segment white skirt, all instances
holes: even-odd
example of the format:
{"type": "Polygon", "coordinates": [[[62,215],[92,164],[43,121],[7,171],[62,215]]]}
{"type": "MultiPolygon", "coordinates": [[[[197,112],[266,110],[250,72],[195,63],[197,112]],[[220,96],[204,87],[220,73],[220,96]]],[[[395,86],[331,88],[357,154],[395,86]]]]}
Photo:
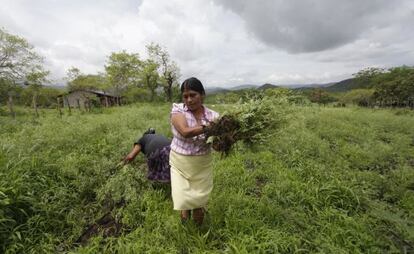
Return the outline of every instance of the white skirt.
{"type": "Polygon", "coordinates": [[[212,154],[200,155],[181,155],[171,150],[170,155],[171,177],[171,181],[172,197],[174,206],[174,210],[188,210],[205,207],[207,204],[209,196],[213,188],[212,158],[212,154]]]}

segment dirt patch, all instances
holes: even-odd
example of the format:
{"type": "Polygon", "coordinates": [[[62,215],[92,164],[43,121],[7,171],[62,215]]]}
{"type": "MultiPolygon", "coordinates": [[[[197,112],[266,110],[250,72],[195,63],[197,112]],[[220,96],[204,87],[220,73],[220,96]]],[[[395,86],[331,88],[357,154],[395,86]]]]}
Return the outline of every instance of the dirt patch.
{"type": "Polygon", "coordinates": [[[125,206],[126,203],[124,199],[116,203],[112,201],[109,197],[104,203],[103,207],[104,215],[99,218],[96,222],[86,228],[81,235],[76,241],[75,244],[79,244],[84,246],[88,243],[89,239],[98,235],[102,235],[104,237],[116,237],[120,235],[123,230],[123,224],[118,220],[113,217],[112,212],[115,208],[119,208],[125,206]]]}
{"type": "Polygon", "coordinates": [[[257,176],[255,179],[255,185],[254,187],[249,189],[246,194],[250,196],[252,196],[256,198],[261,198],[262,194],[262,190],[263,188],[267,183],[267,179],[263,178],[264,177],[257,176]]]}
{"type": "Polygon", "coordinates": [[[256,195],[257,197],[261,197],[262,195],[262,190],[265,185],[266,185],[267,181],[268,180],[262,177],[256,177],[256,195]]]}
{"type": "Polygon", "coordinates": [[[80,244],[83,246],[86,245],[89,239],[100,234],[104,237],[116,237],[120,235],[121,233],[122,228],[122,224],[114,218],[110,212],[108,212],[99,219],[93,224],[87,227],[87,228],[77,240],[75,243],[80,244]]]}

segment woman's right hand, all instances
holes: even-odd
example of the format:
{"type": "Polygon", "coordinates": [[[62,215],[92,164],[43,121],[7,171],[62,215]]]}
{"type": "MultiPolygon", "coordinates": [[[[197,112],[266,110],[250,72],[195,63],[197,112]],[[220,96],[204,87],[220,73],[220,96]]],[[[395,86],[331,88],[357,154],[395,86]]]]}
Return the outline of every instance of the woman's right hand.
{"type": "Polygon", "coordinates": [[[122,159],[122,162],[125,164],[127,164],[133,161],[135,157],[135,155],[131,153],[130,153],[122,159]]]}
{"type": "Polygon", "coordinates": [[[130,153],[122,159],[122,162],[125,164],[129,163],[134,160],[137,155],[138,155],[141,150],[141,146],[138,144],[136,144],[130,153]]]}

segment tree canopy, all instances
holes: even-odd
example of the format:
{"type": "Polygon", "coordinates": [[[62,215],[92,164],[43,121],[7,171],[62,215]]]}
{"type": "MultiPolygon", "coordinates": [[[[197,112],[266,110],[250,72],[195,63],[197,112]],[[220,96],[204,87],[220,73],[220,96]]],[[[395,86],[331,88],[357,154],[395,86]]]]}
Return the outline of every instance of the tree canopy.
{"type": "Polygon", "coordinates": [[[89,90],[87,89],[96,90],[105,90],[109,89],[109,85],[106,77],[103,73],[93,74],[85,74],[81,73],[79,69],[75,67],[71,67],[67,72],[68,87],[69,91],[82,90],[89,90]]]}
{"type": "Polygon", "coordinates": [[[3,100],[8,97],[8,102],[11,113],[14,117],[13,106],[13,96],[22,93],[22,88],[16,85],[20,83],[29,86],[33,92],[32,95],[32,102],[37,114],[37,97],[41,89],[43,84],[47,82],[48,71],[44,70],[43,65],[43,58],[35,52],[34,47],[26,41],[27,40],[19,36],[8,33],[5,29],[0,28],[0,86],[2,87],[0,90],[0,99],[3,100]]]}
{"type": "Polygon", "coordinates": [[[129,86],[139,86],[139,75],[141,68],[142,63],[138,53],[127,53],[126,51],[122,51],[117,53],[113,52],[108,58],[107,62],[105,66],[106,75],[109,83],[115,90],[119,94],[129,86]]]}
{"type": "Polygon", "coordinates": [[[356,74],[356,78],[365,83],[374,90],[373,96],[374,102],[380,106],[407,107],[414,107],[414,67],[406,66],[397,67],[386,69],[370,68],[363,70],[356,74]]]}
{"type": "Polygon", "coordinates": [[[167,50],[163,48],[158,44],[154,43],[150,43],[152,44],[147,45],[147,49],[149,56],[151,60],[158,64],[159,73],[160,79],[162,85],[168,101],[172,101],[173,95],[173,87],[177,82],[180,76],[180,70],[178,66],[175,62],[171,60],[170,56],[167,50]]]}
{"type": "Polygon", "coordinates": [[[142,84],[150,91],[151,97],[151,101],[153,101],[155,97],[156,93],[156,89],[158,88],[158,83],[159,75],[157,71],[158,67],[158,64],[152,60],[150,59],[146,59],[142,64],[142,69],[139,75],[141,84],[142,84]]]}
{"type": "Polygon", "coordinates": [[[24,80],[28,74],[36,72],[43,71],[43,59],[35,52],[34,47],[30,44],[23,38],[19,36],[11,34],[4,30],[0,28],[0,79],[6,79],[15,82],[24,80]]]}

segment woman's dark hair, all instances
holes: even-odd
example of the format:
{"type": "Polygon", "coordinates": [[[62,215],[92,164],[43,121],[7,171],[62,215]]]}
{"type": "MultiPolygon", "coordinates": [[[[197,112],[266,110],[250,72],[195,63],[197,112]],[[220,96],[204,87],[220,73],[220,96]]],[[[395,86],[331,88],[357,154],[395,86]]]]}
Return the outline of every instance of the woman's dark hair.
{"type": "Polygon", "coordinates": [[[183,94],[184,90],[192,90],[198,92],[202,95],[205,95],[205,91],[201,81],[194,77],[192,77],[187,79],[182,83],[181,88],[181,94],[183,94]]]}

